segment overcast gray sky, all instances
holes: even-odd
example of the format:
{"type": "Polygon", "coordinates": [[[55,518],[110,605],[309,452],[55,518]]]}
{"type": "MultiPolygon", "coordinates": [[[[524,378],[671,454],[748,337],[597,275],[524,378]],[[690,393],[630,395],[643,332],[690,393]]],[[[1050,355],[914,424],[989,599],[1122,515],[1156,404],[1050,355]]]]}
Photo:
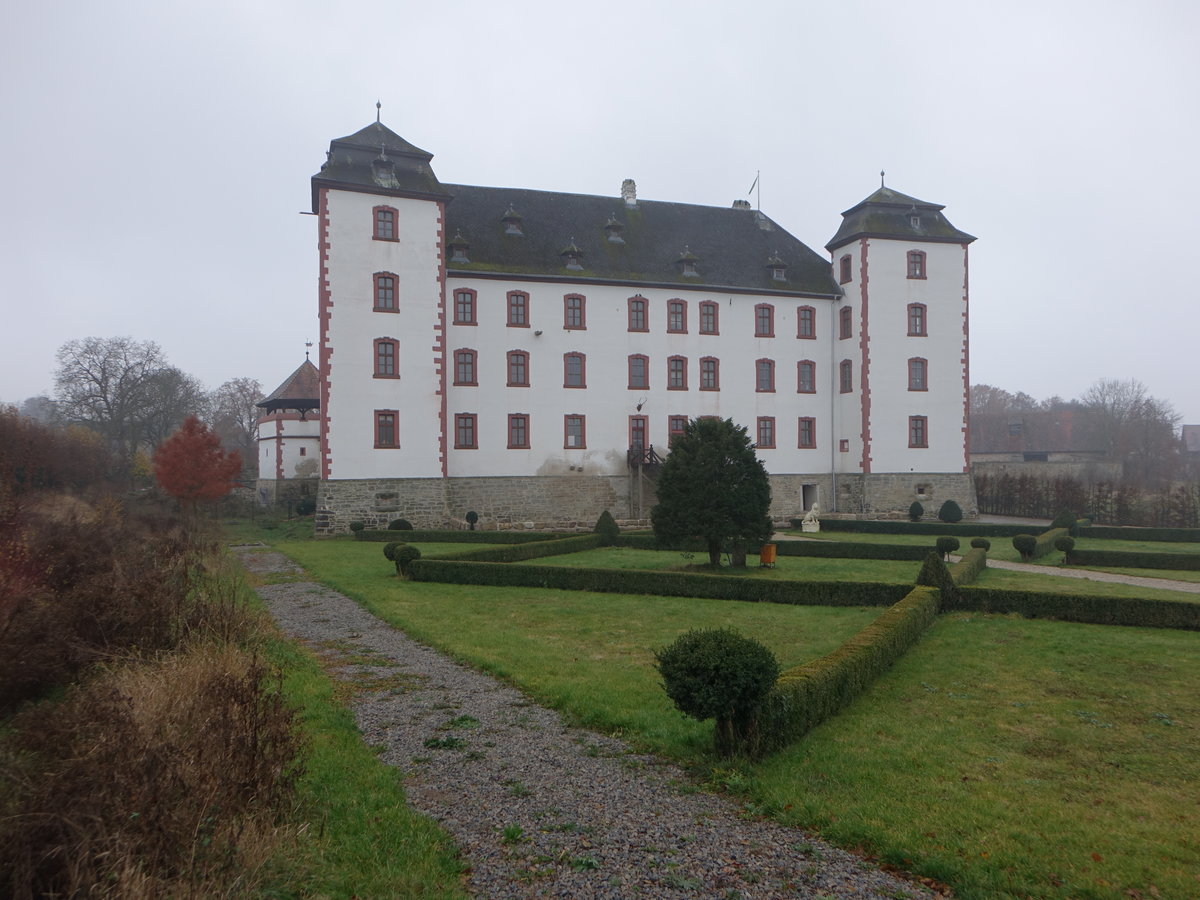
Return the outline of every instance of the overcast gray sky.
{"type": "Polygon", "coordinates": [[[0,160],[6,175],[0,240],[6,351],[0,358],[0,400],[12,402],[52,390],[55,349],[71,338],[125,335],[159,342],[171,362],[212,387],[231,377],[254,376],[270,390],[303,360],[304,342],[317,339],[315,219],[307,215],[310,182],[331,140],[372,122],[378,98],[386,125],[432,154],[442,181],[613,195],[632,176],[642,198],[725,206],[745,194],[760,169],[762,210],[822,254],[844,211],[876,189],[883,168],[890,188],[944,205],[952,223],[978,237],[971,251],[971,380],[1033,395],[1075,397],[1096,379],[1137,377],[1192,423],[1200,423],[1196,384],[1198,149],[1200,130],[1200,5],[1191,0],[988,2],[625,2],[310,2],[306,0],[48,0],[8,5],[0,38],[0,160]]]}

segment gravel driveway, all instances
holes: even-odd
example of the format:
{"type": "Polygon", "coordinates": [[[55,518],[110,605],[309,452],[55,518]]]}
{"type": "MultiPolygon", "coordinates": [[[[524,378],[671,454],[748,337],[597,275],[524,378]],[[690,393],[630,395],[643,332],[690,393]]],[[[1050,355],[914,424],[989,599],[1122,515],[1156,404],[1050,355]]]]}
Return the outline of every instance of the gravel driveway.
{"type": "MultiPolygon", "coordinates": [[[[437,820],[456,840],[468,869],[467,888],[479,898],[746,898],[888,898],[940,896],[887,873],[804,832],[753,818],[734,801],[703,792],[680,770],[607,737],[566,725],[557,713],[538,706],[515,689],[418,644],[341,595],[317,583],[297,580],[257,588],[283,632],[313,647],[342,679],[359,683],[352,706],[366,744],[382,747],[382,760],[403,770],[410,806],[437,820]]],[[[234,549],[250,572],[303,577],[303,571],[280,553],[242,546],[234,549]]]]}

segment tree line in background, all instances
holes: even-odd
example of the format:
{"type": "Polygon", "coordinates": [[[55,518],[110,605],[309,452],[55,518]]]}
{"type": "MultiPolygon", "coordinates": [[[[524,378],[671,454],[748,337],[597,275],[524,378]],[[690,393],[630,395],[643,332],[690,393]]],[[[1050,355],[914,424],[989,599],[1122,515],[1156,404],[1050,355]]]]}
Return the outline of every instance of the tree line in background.
{"type": "Polygon", "coordinates": [[[79,429],[100,439],[93,452],[103,446],[110,476],[127,482],[150,473],[150,455],[191,415],[208,424],[227,451],[238,451],[245,467],[242,478],[253,477],[255,425],[261,411],[254,405],[264,397],[260,382],[251,378],[233,378],[208,392],[198,380],[170,364],[157,343],[125,337],[104,338],[90,337],[66,342],[58,351],[54,395],[29,398],[19,408],[20,415],[45,424],[79,429]]]}

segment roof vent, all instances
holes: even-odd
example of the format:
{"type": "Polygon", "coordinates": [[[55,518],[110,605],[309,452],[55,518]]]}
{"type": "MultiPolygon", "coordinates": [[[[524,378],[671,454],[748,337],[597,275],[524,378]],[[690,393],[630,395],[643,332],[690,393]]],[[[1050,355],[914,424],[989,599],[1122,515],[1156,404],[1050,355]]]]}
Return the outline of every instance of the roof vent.
{"type": "Polygon", "coordinates": [[[616,220],[615,215],[611,215],[604,227],[609,242],[618,243],[625,243],[622,235],[623,225],[616,220]]]}
{"type": "Polygon", "coordinates": [[[676,261],[678,267],[682,276],[687,277],[699,277],[698,266],[698,257],[690,251],[689,247],[685,246],[684,251],[676,261]]]}
{"type": "Polygon", "coordinates": [[[633,179],[626,179],[622,182],[621,191],[621,197],[627,207],[632,208],[637,207],[636,184],[633,179]]]}
{"type": "Polygon", "coordinates": [[[568,270],[579,271],[583,270],[582,259],[582,251],[576,246],[573,237],[568,246],[559,254],[564,260],[564,265],[568,270]]]}
{"type": "Polygon", "coordinates": [[[744,199],[738,199],[732,202],[732,209],[750,210],[752,208],[750,202],[744,199]]]}
{"type": "Polygon", "coordinates": [[[450,252],[450,262],[461,263],[470,263],[468,256],[469,244],[463,237],[460,230],[456,230],[455,234],[448,245],[450,252]]]}
{"type": "Polygon", "coordinates": [[[768,260],[766,265],[771,274],[772,280],[780,282],[787,282],[787,264],[781,259],[776,251],[768,260]]]}
{"type": "Polygon", "coordinates": [[[505,229],[504,233],[508,235],[523,236],[522,224],[523,220],[510,203],[510,205],[501,219],[505,229]]]}

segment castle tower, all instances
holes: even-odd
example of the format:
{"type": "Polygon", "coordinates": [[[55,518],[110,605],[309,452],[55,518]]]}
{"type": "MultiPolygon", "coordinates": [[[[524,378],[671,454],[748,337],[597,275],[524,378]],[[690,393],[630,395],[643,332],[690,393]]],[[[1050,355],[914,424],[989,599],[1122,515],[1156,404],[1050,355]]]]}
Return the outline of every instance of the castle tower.
{"type": "Polygon", "coordinates": [[[939,206],[882,187],[843,214],[842,226],[828,245],[835,276],[844,291],[834,326],[834,426],[839,442],[836,467],[841,478],[838,509],[850,512],[856,503],[863,509],[905,509],[915,498],[932,511],[947,499],[955,499],[966,512],[976,507],[967,460],[968,364],[968,246],[976,238],[952,226],[939,206]]]}

